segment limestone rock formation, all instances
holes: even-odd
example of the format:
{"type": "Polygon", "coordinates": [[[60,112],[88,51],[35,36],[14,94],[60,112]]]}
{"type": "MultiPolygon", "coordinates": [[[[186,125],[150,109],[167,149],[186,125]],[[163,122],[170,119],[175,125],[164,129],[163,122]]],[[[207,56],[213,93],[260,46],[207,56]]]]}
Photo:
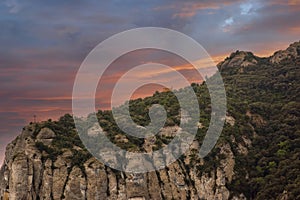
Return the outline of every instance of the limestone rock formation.
{"type": "MultiPolygon", "coordinates": [[[[83,165],[79,166],[72,164],[72,158],[73,154],[70,149],[65,149],[63,153],[54,160],[50,158],[45,159],[45,151],[40,151],[36,146],[36,142],[43,142],[49,146],[49,141],[40,139],[49,139],[55,137],[55,133],[52,130],[43,128],[36,134],[35,125],[33,124],[24,128],[23,132],[11,143],[7,147],[5,162],[1,169],[0,178],[0,198],[14,200],[24,199],[35,200],[39,199],[48,200],[52,199],[56,200],[63,199],[67,199],[71,200],[78,199],[87,200],[108,199],[114,200],[119,199],[125,200],[129,199],[133,200],[142,199],[216,199],[229,199],[230,192],[226,186],[226,182],[231,181],[234,174],[234,156],[229,145],[221,146],[221,153],[227,156],[220,162],[220,166],[207,173],[200,174],[196,168],[196,164],[192,167],[181,160],[173,163],[163,170],[141,174],[133,174],[116,171],[105,166],[93,157],[84,162],[83,165]]],[[[172,135],[178,131],[178,127],[163,129],[160,134],[172,135]]],[[[199,146],[196,140],[192,146],[196,150],[199,146]]],[[[185,157],[190,157],[193,151],[189,151],[185,157]]],[[[236,197],[236,199],[244,199],[242,198],[236,197]]]]}

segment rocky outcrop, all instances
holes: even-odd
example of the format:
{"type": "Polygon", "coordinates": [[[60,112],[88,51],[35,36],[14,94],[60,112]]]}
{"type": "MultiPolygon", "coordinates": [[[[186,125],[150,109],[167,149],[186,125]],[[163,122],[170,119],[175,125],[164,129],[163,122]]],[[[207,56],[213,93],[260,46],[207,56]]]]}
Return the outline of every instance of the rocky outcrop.
{"type": "Polygon", "coordinates": [[[36,141],[44,143],[46,145],[50,145],[52,141],[55,136],[55,134],[51,129],[47,128],[45,128],[41,129],[41,130],[36,137],[36,141]]]}
{"type": "Polygon", "coordinates": [[[246,67],[255,65],[258,63],[257,58],[258,57],[254,56],[251,52],[239,51],[237,51],[233,53],[222,62],[218,64],[218,66],[221,70],[227,67],[231,67],[238,66],[242,69],[241,70],[240,72],[242,72],[243,67],[246,67]]]}
{"type": "Polygon", "coordinates": [[[285,50],[280,50],[274,53],[270,58],[270,62],[273,63],[278,63],[285,59],[288,59],[295,58],[300,55],[300,41],[292,44],[285,50]]]}
{"type": "MultiPolygon", "coordinates": [[[[49,140],[55,138],[55,134],[50,128],[44,128],[40,130],[36,130],[34,124],[24,127],[23,133],[7,146],[5,162],[1,169],[0,178],[0,197],[3,199],[18,200],[22,199],[37,200],[80,199],[96,200],[100,199],[123,200],[129,199],[133,200],[164,199],[229,199],[230,193],[225,184],[231,181],[234,174],[234,156],[229,145],[222,146],[220,151],[226,158],[220,161],[220,166],[207,173],[202,173],[197,168],[199,164],[204,162],[190,157],[199,148],[199,144],[195,141],[191,146],[191,150],[187,152],[185,161],[179,160],[162,170],[143,174],[135,174],[120,172],[109,168],[105,166],[93,157],[84,162],[83,165],[74,165],[72,161],[72,149],[66,149],[54,159],[47,157],[47,154],[36,147],[36,142],[42,142],[46,145],[50,145],[49,140]]],[[[162,135],[172,136],[178,131],[178,127],[169,128],[161,130],[162,135]]],[[[148,141],[146,145],[149,151],[153,141],[148,141]]],[[[242,198],[236,197],[236,199],[244,199],[242,198]]]]}
{"type": "MultiPolygon", "coordinates": [[[[233,178],[234,174],[234,170],[235,162],[233,153],[230,146],[229,145],[225,145],[221,147],[220,154],[226,155],[226,158],[221,160],[220,164],[217,168],[213,169],[209,172],[202,173],[199,179],[199,174],[195,174],[196,170],[191,170],[190,175],[191,179],[195,181],[195,187],[198,195],[200,199],[229,199],[230,195],[230,192],[226,186],[226,184],[230,184],[233,178]]],[[[203,160],[201,164],[204,164],[203,160]]]]}

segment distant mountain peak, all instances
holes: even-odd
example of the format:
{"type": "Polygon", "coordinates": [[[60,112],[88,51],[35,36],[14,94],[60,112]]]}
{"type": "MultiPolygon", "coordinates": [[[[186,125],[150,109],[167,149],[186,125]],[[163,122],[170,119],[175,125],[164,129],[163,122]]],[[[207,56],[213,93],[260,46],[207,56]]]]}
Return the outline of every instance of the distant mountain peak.
{"type": "Polygon", "coordinates": [[[252,52],[244,51],[236,50],[238,51],[236,51],[232,53],[231,54],[229,58],[233,58],[237,56],[245,56],[243,57],[248,56],[254,56],[252,52]]]}
{"type": "Polygon", "coordinates": [[[242,51],[237,50],[236,52],[230,53],[232,54],[228,57],[222,62],[218,64],[218,67],[221,69],[225,67],[229,67],[240,66],[244,67],[257,64],[257,58],[252,52],[242,51]]]}
{"type": "Polygon", "coordinates": [[[273,63],[280,63],[282,60],[287,59],[298,57],[300,54],[300,41],[298,41],[293,43],[285,50],[280,50],[275,52],[270,58],[270,62],[273,63]]]}

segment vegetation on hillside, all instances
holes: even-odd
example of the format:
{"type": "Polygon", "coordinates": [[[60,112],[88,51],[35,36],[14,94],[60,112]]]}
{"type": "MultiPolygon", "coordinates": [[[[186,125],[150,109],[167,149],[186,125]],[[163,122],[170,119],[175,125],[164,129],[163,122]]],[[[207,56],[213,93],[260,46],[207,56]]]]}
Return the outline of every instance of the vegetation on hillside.
{"type": "MultiPolygon", "coordinates": [[[[291,199],[300,199],[300,120],[300,83],[299,79],[300,73],[300,58],[286,59],[277,64],[270,63],[268,58],[259,58],[250,53],[248,56],[257,60],[255,65],[243,66],[223,66],[221,72],[226,86],[228,115],[235,119],[234,125],[225,124],[219,143],[229,143],[234,153],[236,162],[234,180],[226,186],[234,193],[244,193],[248,199],[273,199],[285,191],[289,193],[291,199]],[[241,154],[237,149],[237,144],[244,142],[243,137],[249,138],[252,142],[247,155],[241,154]]],[[[62,154],[64,149],[72,149],[74,164],[80,166],[91,156],[85,149],[77,134],[72,116],[68,114],[55,121],[48,121],[37,125],[37,130],[43,127],[47,127],[53,130],[57,135],[50,147],[37,142],[37,148],[48,153],[48,157],[55,159],[57,155],[62,154]]],[[[142,126],[148,125],[150,121],[148,112],[152,104],[159,104],[164,106],[167,112],[167,120],[165,126],[172,126],[180,124],[180,107],[175,95],[169,90],[164,92],[156,92],[153,96],[142,99],[131,100],[129,103],[131,116],[134,122],[142,126]]],[[[111,111],[98,111],[97,116],[100,124],[110,140],[121,148],[133,151],[143,151],[144,140],[126,135],[119,129],[114,120],[111,111]],[[125,139],[120,140],[120,135],[124,135],[125,139]]],[[[201,143],[209,125],[211,111],[209,94],[205,83],[195,84],[191,84],[198,97],[200,112],[200,122],[202,127],[198,129],[196,139],[201,143]]],[[[218,165],[216,157],[220,158],[219,149],[215,148],[205,159],[205,164],[197,168],[202,173],[208,171],[218,165]]],[[[157,136],[155,150],[170,142],[172,138],[157,136]]],[[[197,157],[194,157],[191,167],[197,162],[197,157]]]]}

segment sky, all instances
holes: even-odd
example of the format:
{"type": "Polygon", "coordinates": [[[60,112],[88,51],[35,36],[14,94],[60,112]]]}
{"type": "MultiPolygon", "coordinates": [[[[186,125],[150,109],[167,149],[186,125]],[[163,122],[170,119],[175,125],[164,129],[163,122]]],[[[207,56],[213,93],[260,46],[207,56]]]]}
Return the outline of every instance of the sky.
{"type": "MultiPolygon", "coordinates": [[[[0,162],[2,162],[6,145],[14,139],[21,131],[22,127],[33,120],[33,115],[37,115],[37,120],[56,119],[63,114],[71,112],[73,82],[81,63],[91,50],[99,43],[112,35],[129,29],[141,27],[163,27],[179,31],[191,37],[203,46],[216,63],[222,60],[232,52],[238,50],[250,51],[259,56],[270,56],[274,51],[287,48],[290,43],[300,40],[300,0],[278,0],[206,0],[200,1],[192,0],[188,1],[178,0],[113,0],[109,1],[87,0],[44,1],[36,0],[0,0],[0,122],[0,162]]],[[[123,71],[129,70],[131,65],[149,62],[154,60],[169,65],[178,65],[180,70],[193,80],[199,79],[199,77],[193,77],[193,71],[183,67],[187,66],[185,62],[168,53],[148,50],[144,50],[122,57],[112,64],[102,81],[106,86],[97,93],[98,104],[104,109],[108,107],[108,98],[111,93],[112,83],[122,76],[123,71]]],[[[139,90],[135,97],[147,95],[144,91],[150,91],[145,88],[139,90]]]]}

